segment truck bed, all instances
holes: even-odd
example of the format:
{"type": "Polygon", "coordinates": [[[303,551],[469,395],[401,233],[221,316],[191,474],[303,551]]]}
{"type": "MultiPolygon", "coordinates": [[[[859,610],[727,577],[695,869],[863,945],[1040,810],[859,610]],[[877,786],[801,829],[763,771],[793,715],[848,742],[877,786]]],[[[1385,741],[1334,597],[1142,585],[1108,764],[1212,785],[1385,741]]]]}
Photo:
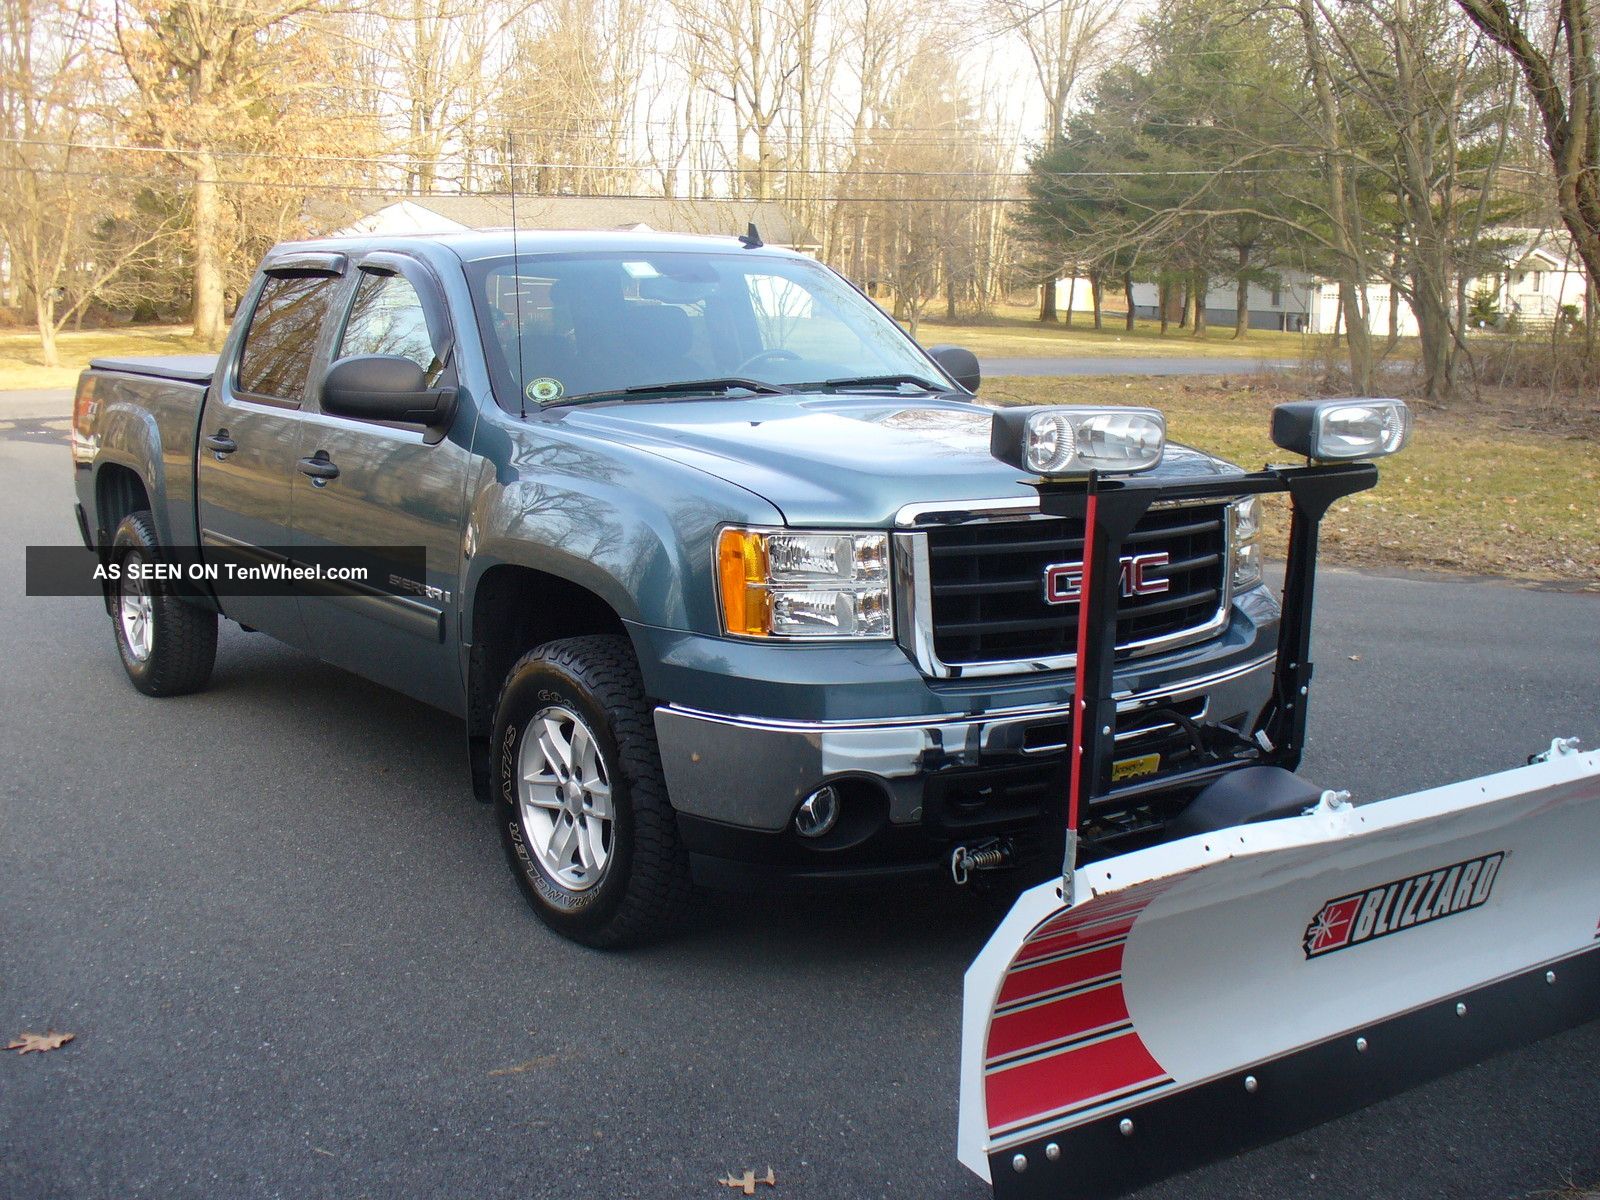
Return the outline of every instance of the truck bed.
{"type": "Polygon", "coordinates": [[[92,358],[89,365],[91,369],[208,385],[212,380],[218,360],[218,355],[178,355],[119,358],[92,358]]]}

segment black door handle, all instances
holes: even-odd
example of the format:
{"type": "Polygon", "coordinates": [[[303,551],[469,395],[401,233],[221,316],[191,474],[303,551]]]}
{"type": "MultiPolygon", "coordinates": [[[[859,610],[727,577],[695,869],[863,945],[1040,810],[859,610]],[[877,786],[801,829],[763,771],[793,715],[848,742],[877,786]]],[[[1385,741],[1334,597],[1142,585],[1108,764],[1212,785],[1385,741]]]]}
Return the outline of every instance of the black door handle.
{"type": "Polygon", "coordinates": [[[225,427],[202,439],[205,445],[216,454],[219,460],[229,454],[235,452],[238,448],[237,442],[230,437],[225,427]]]}
{"type": "Polygon", "coordinates": [[[337,478],[340,474],[338,466],[331,462],[326,451],[318,450],[314,456],[298,459],[298,470],[311,478],[316,486],[323,486],[330,480],[337,478]]]}

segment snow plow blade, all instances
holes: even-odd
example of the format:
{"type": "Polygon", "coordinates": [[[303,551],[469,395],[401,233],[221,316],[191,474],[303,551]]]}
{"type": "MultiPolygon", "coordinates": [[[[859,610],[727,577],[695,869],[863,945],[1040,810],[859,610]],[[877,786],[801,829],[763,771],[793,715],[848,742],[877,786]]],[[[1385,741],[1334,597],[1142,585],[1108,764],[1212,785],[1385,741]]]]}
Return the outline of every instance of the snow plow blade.
{"type": "Polygon", "coordinates": [[[1330,793],[1307,815],[1222,830],[1083,866],[1073,875],[1070,906],[1056,880],[1025,892],[966,974],[961,1068],[960,1157],[1002,1197],[1109,1196],[1326,1120],[1504,1049],[1600,1017],[1600,881],[1592,857],[1600,838],[1600,755],[1561,741],[1533,765],[1355,808],[1330,793]]]}

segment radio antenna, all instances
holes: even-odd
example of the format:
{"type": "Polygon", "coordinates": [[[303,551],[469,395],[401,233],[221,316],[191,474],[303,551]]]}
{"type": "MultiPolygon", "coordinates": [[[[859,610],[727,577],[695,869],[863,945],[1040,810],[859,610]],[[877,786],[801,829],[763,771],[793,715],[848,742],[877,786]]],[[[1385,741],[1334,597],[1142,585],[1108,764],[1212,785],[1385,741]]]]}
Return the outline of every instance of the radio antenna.
{"type": "Polygon", "coordinates": [[[512,131],[507,127],[507,167],[512,229],[513,271],[513,287],[517,369],[516,385],[518,390],[519,416],[526,419],[526,390],[525,367],[523,359],[523,317],[521,301],[521,284],[518,227],[516,200],[516,166],[512,131]]]}

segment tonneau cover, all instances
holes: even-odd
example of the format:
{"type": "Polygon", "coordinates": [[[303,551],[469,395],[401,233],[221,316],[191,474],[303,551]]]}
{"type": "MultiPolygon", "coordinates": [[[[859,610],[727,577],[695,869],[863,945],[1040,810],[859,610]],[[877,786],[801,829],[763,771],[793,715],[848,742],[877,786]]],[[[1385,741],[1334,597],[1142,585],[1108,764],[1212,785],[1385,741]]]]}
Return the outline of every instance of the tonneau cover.
{"type": "Polygon", "coordinates": [[[207,385],[212,381],[218,359],[218,355],[179,355],[120,358],[94,358],[89,361],[92,369],[168,379],[207,385]]]}

